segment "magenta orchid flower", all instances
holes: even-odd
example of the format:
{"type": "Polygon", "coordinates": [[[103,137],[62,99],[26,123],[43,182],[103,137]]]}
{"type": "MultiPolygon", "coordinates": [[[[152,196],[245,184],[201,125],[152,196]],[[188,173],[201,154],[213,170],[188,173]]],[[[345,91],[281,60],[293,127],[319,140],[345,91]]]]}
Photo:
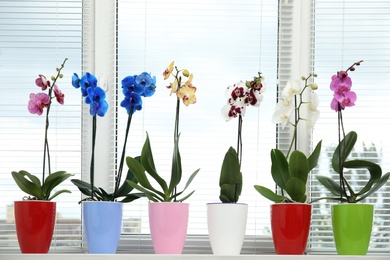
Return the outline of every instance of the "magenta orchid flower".
{"type": "Polygon", "coordinates": [[[28,103],[28,109],[31,114],[35,114],[42,115],[43,111],[44,108],[49,106],[50,104],[50,97],[45,93],[36,93],[38,94],[31,93],[30,95],[30,99],[28,103]]]}
{"type": "Polygon", "coordinates": [[[46,90],[49,86],[50,88],[50,81],[45,78],[47,77],[43,76],[45,75],[39,74],[39,76],[36,80],[35,82],[37,86],[41,87],[42,90],[46,90]]]}
{"type": "Polygon", "coordinates": [[[64,95],[61,91],[61,90],[58,89],[57,85],[54,85],[53,88],[54,88],[53,91],[54,89],[54,94],[58,103],[62,105],[64,104],[64,95]]]}
{"type": "Polygon", "coordinates": [[[352,84],[352,80],[351,79],[348,75],[347,71],[340,71],[335,75],[332,76],[332,80],[330,84],[330,89],[335,92],[334,93],[333,98],[331,102],[331,109],[335,111],[344,110],[346,106],[347,107],[355,106],[355,102],[357,98],[357,96],[355,92],[351,91],[352,84]]]}

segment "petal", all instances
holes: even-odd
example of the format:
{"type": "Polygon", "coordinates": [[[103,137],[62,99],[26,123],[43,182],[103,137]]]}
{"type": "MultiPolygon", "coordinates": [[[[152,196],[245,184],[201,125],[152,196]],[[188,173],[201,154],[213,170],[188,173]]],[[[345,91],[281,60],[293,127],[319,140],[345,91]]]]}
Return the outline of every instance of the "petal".
{"type": "MultiPolygon", "coordinates": [[[[151,83],[152,85],[152,78],[150,74],[146,72],[144,72],[142,73],[136,77],[135,82],[139,85],[143,87],[141,88],[145,88],[150,87],[151,83]]],[[[141,94],[140,92],[139,94],[141,94]]]]}
{"type": "Polygon", "coordinates": [[[77,74],[75,72],[72,77],[72,86],[76,88],[79,88],[80,86],[80,80],[77,74]]]}
{"type": "Polygon", "coordinates": [[[302,90],[301,83],[299,80],[288,80],[286,85],[283,90],[281,96],[284,97],[291,97],[295,95],[300,94],[301,90],[302,90]]]}
{"type": "Polygon", "coordinates": [[[308,109],[312,111],[317,111],[317,110],[319,103],[319,99],[317,94],[313,92],[312,94],[311,92],[311,101],[308,105],[308,109]]]}
{"type": "Polygon", "coordinates": [[[313,128],[318,119],[319,119],[320,115],[320,111],[316,110],[318,111],[313,111],[308,113],[308,117],[306,123],[307,121],[307,126],[309,129],[313,128]]]}
{"type": "MultiPolygon", "coordinates": [[[[337,112],[339,111],[339,103],[336,98],[333,98],[331,102],[331,106],[330,104],[331,109],[337,112]]],[[[344,109],[343,107],[342,109],[344,109]]]]}
{"type": "Polygon", "coordinates": [[[163,73],[164,79],[165,80],[168,78],[173,70],[174,65],[174,61],[172,61],[168,66],[163,73]]]}

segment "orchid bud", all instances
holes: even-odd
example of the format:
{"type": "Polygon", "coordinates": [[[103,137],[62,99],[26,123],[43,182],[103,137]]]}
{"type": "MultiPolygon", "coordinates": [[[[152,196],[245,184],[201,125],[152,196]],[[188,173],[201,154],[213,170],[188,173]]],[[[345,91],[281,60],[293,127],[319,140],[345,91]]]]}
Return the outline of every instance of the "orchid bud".
{"type": "Polygon", "coordinates": [[[54,81],[55,79],[55,77],[53,76],[51,76],[51,80],[54,81]]]}
{"type": "Polygon", "coordinates": [[[251,82],[250,81],[246,81],[246,85],[245,83],[246,87],[251,88],[251,82]]]}
{"type": "Polygon", "coordinates": [[[59,78],[63,78],[63,74],[59,74],[59,78]]]}
{"type": "Polygon", "coordinates": [[[305,80],[307,79],[303,76],[302,75],[301,80],[305,80]]]}
{"type": "Polygon", "coordinates": [[[186,69],[184,69],[182,73],[184,75],[182,76],[188,77],[189,75],[189,71],[186,69]]]}
{"type": "Polygon", "coordinates": [[[312,90],[317,90],[318,89],[318,85],[316,83],[312,83],[311,82],[310,87],[312,90]]]}

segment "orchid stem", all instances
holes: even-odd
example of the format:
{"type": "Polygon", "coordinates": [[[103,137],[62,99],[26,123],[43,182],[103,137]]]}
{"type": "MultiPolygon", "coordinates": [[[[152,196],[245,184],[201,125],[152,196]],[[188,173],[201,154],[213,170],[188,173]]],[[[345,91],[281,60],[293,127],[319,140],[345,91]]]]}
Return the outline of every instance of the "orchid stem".
{"type": "Polygon", "coordinates": [[[93,201],[94,193],[94,165],[95,153],[96,135],[96,116],[97,115],[93,116],[92,131],[92,152],[90,168],[90,175],[91,193],[91,198],[93,201]]]}
{"type": "Polygon", "coordinates": [[[49,105],[47,106],[46,115],[45,125],[44,146],[43,169],[42,170],[42,184],[43,186],[45,180],[46,162],[46,157],[47,155],[48,169],[49,176],[51,173],[51,166],[50,155],[48,139],[49,119],[49,115],[52,102],[51,99],[53,98],[52,96],[52,92],[58,78],[62,77],[61,72],[61,71],[65,65],[65,64],[68,59],[66,57],[63,62],[60,67],[61,68],[57,68],[57,74],[53,81],[51,86],[50,86],[48,91],[48,95],[50,99],[49,105]]]}
{"type": "Polygon", "coordinates": [[[241,169],[242,155],[242,120],[243,122],[241,113],[240,115],[239,113],[238,124],[238,130],[237,147],[237,158],[239,161],[239,165],[241,169]]]}
{"type": "Polygon", "coordinates": [[[128,134],[129,132],[132,119],[133,112],[134,110],[134,106],[131,106],[128,117],[125,135],[124,145],[123,146],[122,153],[119,165],[117,174],[115,180],[115,188],[113,196],[113,200],[115,198],[119,189],[119,187],[122,175],[124,160],[125,159],[126,147],[128,138],[128,134]]]}

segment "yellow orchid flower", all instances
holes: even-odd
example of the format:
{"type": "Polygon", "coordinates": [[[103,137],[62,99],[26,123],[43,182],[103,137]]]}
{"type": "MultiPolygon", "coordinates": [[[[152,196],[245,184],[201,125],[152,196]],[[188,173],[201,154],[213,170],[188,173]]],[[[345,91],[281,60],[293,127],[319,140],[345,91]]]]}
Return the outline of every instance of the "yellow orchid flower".
{"type": "Polygon", "coordinates": [[[196,90],[196,87],[191,84],[187,84],[187,83],[184,85],[178,90],[177,95],[178,98],[183,100],[183,102],[187,107],[189,104],[193,104],[196,103],[196,98],[195,94],[196,90]]]}
{"type": "Polygon", "coordinates": [[[171,84],[170,82],[170,86],[167,87],[171,89],[170,95],[172,95],[172,93],[176,93],[178,89],[178,82],[176,78],[171,84]]]}
{"type": "Polygon", "coordinates": [[[164,79],[165,80],[168,78],[173,70],[174,66],[174,62],[173,60],[165,70],[163,73],[164,79]]]}
{"type": "Polygon", "coordinates": [[[192,84],[193,75],[192,72],[189,76],[188,80],[186,81],[184,85],[187,85],[188,86],[192,84]]]}

